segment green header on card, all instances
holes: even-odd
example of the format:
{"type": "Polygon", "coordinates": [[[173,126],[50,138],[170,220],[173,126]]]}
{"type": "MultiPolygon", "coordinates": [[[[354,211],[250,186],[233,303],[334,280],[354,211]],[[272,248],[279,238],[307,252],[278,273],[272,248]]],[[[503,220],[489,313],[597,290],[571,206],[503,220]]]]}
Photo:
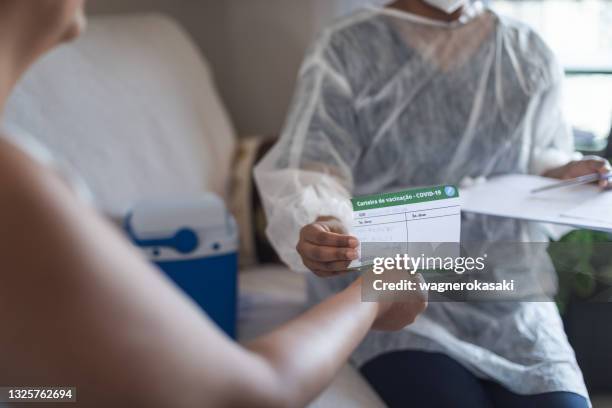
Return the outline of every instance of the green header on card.
{"type": "Polygon", "coordinates": [[[425,188],[421,188],[391,193],[378,194],[354,198],[352,200],[353,210],[358,211],[395,206],[448,199],[459,197],[459,192],[456,186],[450,185],[425,188]]]}

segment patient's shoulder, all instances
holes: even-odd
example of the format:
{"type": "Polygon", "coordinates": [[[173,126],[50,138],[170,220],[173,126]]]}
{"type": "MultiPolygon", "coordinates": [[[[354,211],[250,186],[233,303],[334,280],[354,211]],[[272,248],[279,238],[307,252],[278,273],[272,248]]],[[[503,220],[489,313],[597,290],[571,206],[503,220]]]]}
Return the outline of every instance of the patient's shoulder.
{"type": "Polygon", "coordinates": [[[27,205],[52,193],[55,186],[62,185],[71,187],[64,177],[56,171],[54,166],[48,163],[44,158],[44,151],[39,152],[42,156],[21,143],[0,133],[0,207],[20,205],[21,206],[27,205]]]}
{"type": "MultiPolygon", "coordinates": [[[[36,214],[35,205],[45,201],[40,199],[44,196],[43,189],[44,181],[36,163],[22,151],[4,137],[0,135],[0,228],[5,236],[0,241],[5,243],[6,235],[13,235],[20,228],[28,229],[34,217],[30,215],[36,214]]],[[[2,251],[8,248],[1,248],[2,251]]]]}
{"type": "Polygon", "coordinates": [[[54,157],[50,150],[29,134],[15,127],[8,127],[10,133],[0,133],[0,172],[12,175],[10,179],[5,180],[0,177],[0,188],[6,190],[13,179],[23,180],[19,177],[26,177],[27,173],[31,177],[52,177],[60,180],[66,185],[82,200],[89,203],[94,202],[93,195],[86,182],[69,166],[54,157]]]}
{"type": "Polygon", "coordinates": [[[26,153],[5,135],[0,134],[0,193],[1,199],[3,205],[13,202],[22,197],[36,185],[38,181],[43,175],[43,168],[30,155],[26,153]]]}

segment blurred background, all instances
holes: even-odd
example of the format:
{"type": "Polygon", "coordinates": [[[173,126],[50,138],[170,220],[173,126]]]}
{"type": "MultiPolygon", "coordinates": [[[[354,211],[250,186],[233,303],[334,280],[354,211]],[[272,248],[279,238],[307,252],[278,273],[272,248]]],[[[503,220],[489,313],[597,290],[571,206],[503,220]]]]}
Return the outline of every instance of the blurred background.
{"type": "MultiPolygon", "coordinates": [[[[306,49],[318,31],[331,20],[349,12],[363,4],[363,0],[90,0],[90,14],[111,14],[129,12],[161,11],[175,17],[189,31],[212,65],[217,84],[239,134],[277,134],[282,125],[291,96],[297,70],[306,49]],[[263,96],[267,103],[260,103],[263,96]]],[[[504,14],[526,22],[538,31],[555,52],[567,71],[566,92],[566,110],[575,128],[578,145],[582,150],[595,152],[605,150],[612,122],[612,0],[493,0],[486,2],[493,8],[504,14]]]]}
{"type": "MultiPolygon", "coordinates": [[[[318,31],[331,20],[350,12],[366,2],[362,0],[90,0],[89,14],[98,15],[137,12],[162,12],[175,18],[189,32],[211,65],[217,86],[238,134],[242,136],[259,135],[276,136],[280,132],[293,90],[297,71],[305,51],[318,31]]],[[[489,0],[488,5],[502,14],[524,21],[536,29],[555,52],[566,71],[565,110],[573,127],[577,148],[585,153],[612,157],[612,147],[609,142],[612,128],[612,0],[489,0]]],[[[612,367],[612,303],[585,302],[595,292],[598,281],[612,279],[612,259],[597,263],[586,255],[574,261],[583,265],[584,273],[570,280],[562,279],[558,303],[564,317],[567,333],[575,349],[596,407],[612,407],[612,379],[609,373],[612,367]]],[[[611,236],[585,231],[576,231],[562,239],[585,243],[610,241],[611,236]]]]}

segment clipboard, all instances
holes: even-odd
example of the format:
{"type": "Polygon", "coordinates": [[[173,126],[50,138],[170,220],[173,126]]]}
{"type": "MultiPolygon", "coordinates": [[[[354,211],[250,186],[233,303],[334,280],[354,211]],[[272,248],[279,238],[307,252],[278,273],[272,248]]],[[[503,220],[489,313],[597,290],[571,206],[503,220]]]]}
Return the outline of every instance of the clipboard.
{"type": "Polygon", "coordinates": [[[481,184],[462,189],[462,212],[510,218],[530,221],[563,225],[612,233],[612,191],[603,191],[595,185],[575,185],[560,189],[553,189],[532,195],[532,191],[559,181],[554,179],[528,175],[507,175],[491,179],[481,184]]]}

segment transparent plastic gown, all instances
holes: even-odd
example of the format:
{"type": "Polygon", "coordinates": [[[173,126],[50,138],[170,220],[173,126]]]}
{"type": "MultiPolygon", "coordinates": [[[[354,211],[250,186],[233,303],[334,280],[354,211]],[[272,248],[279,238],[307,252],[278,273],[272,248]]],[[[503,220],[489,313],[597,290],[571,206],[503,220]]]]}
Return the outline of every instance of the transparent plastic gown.
{"type": "MultiPolygon", "coordinates": [[[[458,22],[444,24],[388,8],[372,7],[357,11],[326,29],[311,48],[301,68],[295,98],[282,136],[270,153],[258,164],[255,173],[268,218],[268,236],[284,262],[296,270],[306,270],[295,249],[300,229],[321,215],[334,215],[350,227],[352,214],[349,197],[421,186],[456,183],[469,179],[512,173],[539,174],[570,161],[574,150],[571,132],[561,113],[561,84],[563,73],[549,49],[535,33],[526,26],[472,4],[458,22]]],[[[415,324],[398,334],[371,333],[353,356],[358,365],[382,353],[402,349],[421,349],[450,355],[481,378],[494,379],[520,395],[566,390],[589,397],[573,351],[567,341],[555,304],[551,302],[518,303],[433,303],[415,324]]],[[[463,217],[462,239],[473,241],[538,241],[544,239],[536,225],[490,217],[463,217]]],[[[322,279],[309,275],[312,300],[319,300],[344,287],[353,277],[322,279]]],[[[525,260],[524,270],[554,275],[549,260],[525,260]]]]}

